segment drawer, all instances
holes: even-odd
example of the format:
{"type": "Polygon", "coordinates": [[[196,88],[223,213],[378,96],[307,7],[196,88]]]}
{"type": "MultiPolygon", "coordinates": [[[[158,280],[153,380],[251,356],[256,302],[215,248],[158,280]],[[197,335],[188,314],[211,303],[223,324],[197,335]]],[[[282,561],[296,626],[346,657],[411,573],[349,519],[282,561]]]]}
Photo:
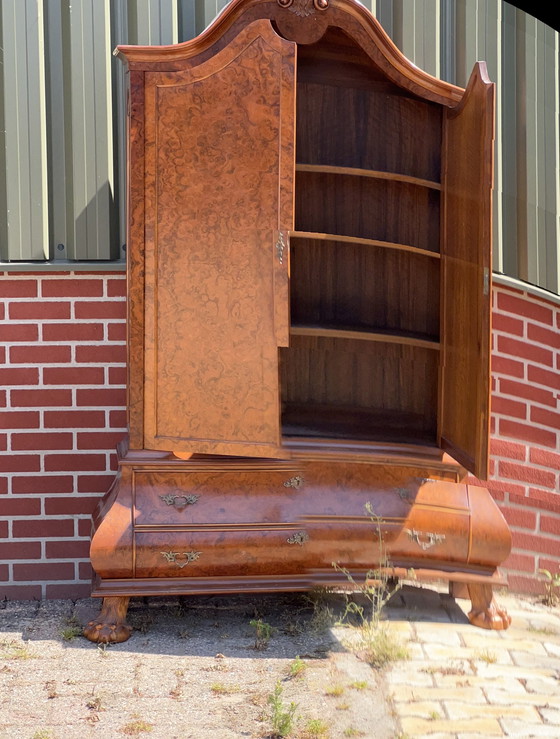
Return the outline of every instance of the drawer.
{"type": "Polygon", "coordinates": [[[310,557],[308,534],[300,528],[266,529],[253,527],[248,529],[154,532],[136,532],[135,537],[135,576],[139,578],[165,577],[260,576],[304,573],[306,568],[318,566],[310,557]]]}
{"type": "Polygon", "coordinates": [[[294,519],[291,513],[294,501],[300,496],[304,484],[302,475],[295,469],[284,468],[280,470],[269,470],[161,471],[135,471],[133,483],[134,507],[134,523],[136,527],[148,525],[185,525],[255,523],[280,523],[294,519]]]}
{"type": "MultiPolygon", "coordinates": [[[[465,562],[469,561],[471,513],[468,504],[466,485],[428,480],[415,483],[415,487],[404,477],[399,482],[402,487],[387,486],[387,482],[370,476],[367,466],[360,470],[350,470],[340,481],[346,492],[339,500],[346,502],[346,515],[341,513],[343,507],[336,507],[336,501],[322,514],[305,517],[304,522],[311,535],[310,547],[318,556],[322,550],[324,563],[335,561],[342,565],[369,568],[377,566],[381,557],[390,564],[419,567],[428,567],[430,562],[465,562]],[[380,518],[368,517],[363,508],[365,501],[371,502],[371,508],[380,518]],[[379,534],[383,543],[379,546],[379,534]]],[[[314,478],[309,474],[308,491],[314,491],[314,478]]],[[[328,500],[327,486],[323,503],[328,500]]]]}
{"type": "Polygon", "coordinates": [[[429,566],[429,562],[458,562],[467,563],[469,556],[470,526],[470,517],[468,513],[452,512],[431,509],[427,506],[415,508],[410,517],[405,522],[397,538],[388,548],[388,558],[398,564],[399,560],[413,560],[418,562],[418,566],[429,566]]]}
{"type": "Polygon", "coordinates": [[[368,464],[352,464],[336,462],[309,462],[304,465],[305,493],[313,506],[302,512],[305,515],[368,516],[365,506],[370,503],[373,514],[383,519],[405,518],[416,502],[447,500],[453,498],[453,505],[466,506],[465,487],[448,482],[434,481],[427,478],[425,470],[415,468],[368,464]],[[444,491],[453,490],[452,497],[444,491]]]}

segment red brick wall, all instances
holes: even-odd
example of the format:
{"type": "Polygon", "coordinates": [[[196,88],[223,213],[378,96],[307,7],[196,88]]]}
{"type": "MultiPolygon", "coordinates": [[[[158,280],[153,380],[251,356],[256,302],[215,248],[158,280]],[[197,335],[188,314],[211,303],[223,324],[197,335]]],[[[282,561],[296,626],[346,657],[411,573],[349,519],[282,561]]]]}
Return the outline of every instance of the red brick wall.
{"type": "Polygon", "coordinates": [[[90,567],[88,560],[91,514],[99,497],[107,490],[116,470],[114,447],[126,432],[125,406],[126,358],[125,279],[123,273],[4,274],[0,279],[0,434],[0,470],[0,596],[12,599],[89,596],[90,567]]]}
{"type": "MultiPolygon", "coordinates": [[[[116,443],[125,435],[125,274],[111,273],[8,274],[0,276],[0,525],[0,599],[79,597],[89,595],[90,570],[88,556],[91,511],[114,477],[116,443]]],[[[505,514],[513,533],[514,551],[506,563],[511,588],[522,592],[541,587],[536,575],[539,566],[558,571],[560,565],[560,305],[499,284],[494,287],[493,383],[491,479],[486,483],[505,514]]]]}
{"type": "Polygon", "coordinates": [[[542,591],[537,569],[544,568],[554,572],[560,571],[560,304],[508,287],[496,285],[493,292],[492,415],[491,460],[491,479],[485,483],[499,504],[512,532],[514,550],[503,566],[507,571],[510,589],[522,592],[542,591]]]}

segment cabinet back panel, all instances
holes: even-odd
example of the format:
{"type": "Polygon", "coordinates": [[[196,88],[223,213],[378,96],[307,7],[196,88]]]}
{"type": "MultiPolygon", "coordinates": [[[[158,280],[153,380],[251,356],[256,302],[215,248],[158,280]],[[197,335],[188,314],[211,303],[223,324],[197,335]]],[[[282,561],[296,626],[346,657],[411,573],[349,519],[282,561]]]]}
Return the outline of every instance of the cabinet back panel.
{"type": "Polygon", "coordinates": [[[439,336],[439,260],[386,248],[302,239],[294,239],[291,243],[291,315],[293,324],[309,324],[413,332],[438,340],[439,336]]]}
{"type": "Polygon", "coordinates": [[[296,230],[320,232],[373,239],[410,245],[433,252],[439,252],[440,223],[439,192],[426,187],[405,183],[326,173],[298,172],[296,176],[296,230]]]}
{"type": "Polygon", "coordinates": [[[394,94],[391,88],[371,90],[322,84],[298,82],[297,94],[296,161],[300,163],[354,167],[402,174],[439,182],[441,167],[441,111],[439,107],[401,94],[394,94]]]}
{"type": "Polygon", "coordinates": [[[340,339],[294,336],[290,348],[281,350],[281,373],[284,426],[303,426],[299,433],[313,435],[318,425],[333,434],[338,426],[343,433],[353,438],[382,438],[388,440],[401,441],[421,433],[435,441],[437,408],[438,352],[423,348],[375,342],[365,342],[340,339]]]}

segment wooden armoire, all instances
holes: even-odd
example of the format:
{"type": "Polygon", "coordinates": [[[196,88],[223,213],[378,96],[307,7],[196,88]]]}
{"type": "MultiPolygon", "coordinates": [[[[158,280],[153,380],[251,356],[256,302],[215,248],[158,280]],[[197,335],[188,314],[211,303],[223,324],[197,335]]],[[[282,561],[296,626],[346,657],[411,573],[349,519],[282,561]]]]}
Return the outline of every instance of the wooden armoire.
{"type": "Polygon", "coordinates": [[[128,393],[129,437],[119,450],[119,474],[94,516],[91,559],[95,574],[93,595],[105,598],[101,613],[84,631],[93,641],[123,641],[131,634],[125,618],[129,596],[296,590],[337,583],[336,561],[359,577],[379,564],[374,518],[381,528],[386,563],[397,578],[413,568],[418,578],[441,578],[468,589],[472,600],[471,623],[488,628],[507,628],[510,617],[493,601],[492,586],[502,582],[496,570],[509,553],[512,537],[487,489],[465,482],[468,470],[482,480],[488,475],[491,205],[494,90],[483,63],[476,64],[466,91],[427,75],[403,57],[370,13],[354,0],[233,0],[207,30],[190,42],[164,47],[118,47],[128,69],[128,393]]]}

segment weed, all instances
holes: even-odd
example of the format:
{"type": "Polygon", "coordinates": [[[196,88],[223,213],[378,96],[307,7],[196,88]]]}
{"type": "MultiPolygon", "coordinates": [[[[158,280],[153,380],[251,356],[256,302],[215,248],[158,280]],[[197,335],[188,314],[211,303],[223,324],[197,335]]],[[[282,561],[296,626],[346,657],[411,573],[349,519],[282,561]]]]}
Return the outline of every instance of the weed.
{"type": "Polygon", "coordinates": [[[250,620],[250,624],[255,630],[255,641],[254,648],[257,650],[263,650],[267,648],[270,640],[274,631],[273,627],[266,622],[259,618],[250,620]]]}
{"type": "Polygon", "coordinates": [[[343,702],[341,703],[340,703],[335,706],[336,710],[342,711],[349,710],[350,706],[348,703],[343,702]]]}
{"type": "Polygon", "coordinates": [[[60,631],[61,636],[64,641],[72,641],[78,636],[82,635],[82,627],[75,625],[69,625],[60,631]]]}
{"type": "Polygon", "coordinates": [[[181,697],[185,683],[184,676],[184,670],[179,669],[175,671],[176,683],[175,687],[170,690],[169,693],[170,697],[177,700],[181,697]]]}
{"type": "Polygon", "coordinates": [[[497,657],[494,653],[487,649],[476,653],[475,658],[488,664],[493,664],[497,662],[497,657]]]}
{"type": "Polygon", "coordinates": [[[31,659],[33,656],[27,644],[14,640],[9,641],[0,641],[0,659],[23,660],[31,659]]]}
{"type": "Polygon", "coordinates": [[[276,683],[274,691],[268,697],[267,701],[271,708],[270,719],[274,737],[286,737],[291,733],[295,723],[297,721],[296,712],[298,705],[293,702],[286,706],[282,699],[283,689],[279,680],[276,683]]]}
{"type": "Polygon", "coordinates": [[[291,663],[289,667],[289,677],[294,678],[300,676],[304,673],[307,668],[307,664],[297,655],[295,659],[291,663]]]}
{"type": "Polygon", "coordinates": [[[56,680],[52,680],[46,682],[44,687],[47,692],[47,699],[53,699],[58,697],[58,693],[56,689],[56,680]]]}
{"type": "Polygon", "coordinates": [[[328,724],[324,721],[320,719],[310,719],[307,723],[301,735],[303,739],[311,739],[317,737],[324,737],[328,736],[329,730],[328,724]]]}
{"type": "Polygon", "coordinates": [[[464,667],[455,667],[451,666],[445,667],[429,666],[420,670],[420,671],[429,674],[438,674],[452,676],[450,675],[460,676],[464,676],[466,673],[464,667]]]}
{"type": "Polygon", "coordinates": [[[321,632],[325,631],[334,625],[337,620],[328,600],[331,592],[328,588],[320,587],[316,587],[309,592],[306,597],[307,601],[312,605],[313,611],[309,624],[309,629],[313,632],[321,632]]]}
{"type": "Polygon", "coordinates": [[[52,731],[47,729],[40,729],[34,733],[32,739],[52,739],[53,735],[52,731]]]}
{"type": "Polygon", "coordinates": [[[282,632],[290,636],[296,636],[301,634],[305,631],[304,627],[299,620],[290,620],[285,623],[282,628],[282,632]]]}
{"type": "Polygon", "coordinates": [[[528,627],[528,631],[538,634],[548,636],[556,636],[560,633],[558,631],[552,628],[548,627],[536,627],[531,625],[528,627]]]}
{"type": "MultiPolygon", "coordinates": [[[[368,571],[363,582],[358,584],[348,569],[333,562],[333,567],[347,578],[353,590],[358,592],[367,603],[367,608],[354,600],[347,599],[345,610],[341,622],[347,621],[349,617],[358,617],[358,636],[357,643],[350,645],[367,663],[376,668],[381,668],[391,662],[409,658],[408,649],[390,631],[387,623],[381,623],[382,611],[388,601],[401,586],[395,582],[390,573],[391,568],[386,553],[383,537],[383,519],[374,512],[372,505],[368,503],[365,508],[374,526],[374,540],[377,544],[376,559],[378,563],[377,568],[368,571]]],[[[409,578],[414,579],[414,571],[409,571],[409,578]]]]}
{"type": "Polygon", "coordinates": [[[559,601],[559,594],[555,591],[560,590],[560,571],[553,575],[548,569],[541,569],[537,570],[545,577],[545,587],[546,589],[543,601],[546,606],[553,606],[559,601]]]}
{"type": "Polygon", "coordinates": [[[348,727],[343,733],[344,738],[345,737],[358,737],[365,736],[365,733],[353,727],[348,727]]]}
{"type": "Polygon", "coordinates": [[[433,721],[435,721],[441,718],[441,717],[438,711],[434,710],[433,710],[429,712],[428,716],[428,720],[433,721]]]}
{"type": "Polygon", "coordinates": [[[221,682],[217,682],[212,684],[211,688],[212,692],[216,694],[220,694],[224,695],[236,693],[240,691],[240,687],[237,685],[227,685],[221,682]]]}
{"type": "Polygon", "coordinates": [[[97,646],[98,651],[98,655],[103,658],[107,658],[109,655],[108,646],[110,646],[106,643],[98,643],[97,646]]]}
{"type": "Polygon", "coordinates": [[[153,724],[148,723],[142,720],[138,719],[130,722],[121,728],[121,733],[131,736],[137,736],[142,733],[147,733],[152,731],[154,727],[153,724]]]}
{"type": "Polygon", "coordinates": [[[146,634],[150,629],[154,622],[154,616],[152,613],[144,611],[132,612],[129,618],[129,622],[133,629],[138,631],[143,634],[146,634]]]}
{"type": "Polygon", "coordinates": [[[336,684],[326,689],[325,694],[329,696],[335,697],[339,697],[343,694],[345,690],[344,686],[340,685],[341,684],[336,684]]]}
{"type": "Polygon", "coordinates": [[[366,681],[355,681],[349,685],[353,689],[360,691],[366,690],[369,686],[368,682],[366,681]]]}
{"type": "Polygon", "coordinates": [[[387,625],[383,625],[375,629],[370,626],[366,629],[362,629],[362,649],[360,650],[364,660],[373,667],[377,668],[381,668],[392,662],[410,659],[409,649],[391,633],[387,625]]]}
{"type": "Polygon", "coordinates": [[[92,694],[91,698],[86,701],[86,707],[90,710],[96,712],[102,711],[106,710],[102,703],[102,699],[98,696],[92,694]]]}

